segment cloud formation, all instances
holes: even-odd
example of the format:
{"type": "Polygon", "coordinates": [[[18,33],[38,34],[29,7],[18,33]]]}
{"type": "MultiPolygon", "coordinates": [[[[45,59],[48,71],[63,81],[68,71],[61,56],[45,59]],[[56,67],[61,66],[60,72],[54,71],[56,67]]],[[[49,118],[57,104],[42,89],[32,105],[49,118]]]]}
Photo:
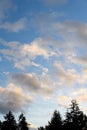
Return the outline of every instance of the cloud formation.
{"type": "Polygon", "coordinates": [[[33,93],[37,95],[38,94],[40,94],[44,96],[48,96],[53,93],[53,88],[50,88],[52,87],[47,85],[49,84],[47,80],[45,82],[43,79],[39,79],[36,74],[32,73],[27,73],[25,74],[21,73],[19,74],[13,74],[11,78],[12,78],[12,81],[20,86],[24,89],[25,89],[26,92],[26,89],[29,93],[33,93]]]}
{"type": "Polygon", "coordinates": [[[63,84],[69,85],[73,85],[74,82],[75,84],[76,79],[78,76],[78,75],[75,71],[74,69],[70,69],[66,70],[64,68],[60,63],[56,62],[54,64],[55,69],[53,73],[55,74],[52,76],[56,76],[54,77],[58,79],[55,80],[58,80],[58,84],[61,85],[65,85],[63,84]]]}
{"type": "Polygon", "coordinates": [[[12,23],[8,22],[2,23],[0,25],[0,29],[2,29],[12,32],[20,32],[18,31],[22,30],[26,28],[25,26],[26,20],[27,22],[26,18],[22,18],[20,19],[16,22],[12,23]]]}
{"type": "Polygon", "coordinates": [[[14,112],[16,112],[23,111],[26,106],[30,105],[32,101],[32,98],[29,96],[24,94],[22,89],[20,87],[13,85],[15,84],[10,83],[6,88],[0,87],[0,111],[1,113],[5,113],[9,111],[10,110],[14,112]]]}
{"type": "Polygon", "coordinates": [[[57,55],[55,51],[51,51],[54,50],[47,45],[43,43],[47,42],[49,41],[44,41],[44,39],[39,38],[30,43],[26,43],[22,44],[18,42],[14,41],[13,42],[9,42],[9,43],[1,39],[0,42],[2,46],[3,44],[3,46],[7,48],[5,49],[0,49],[0,52],[3,56],[5,58],[8,60],[10,60],[14,62],[14,65],[16,68],[23,69],[27,66],[29,66],[33,64],[33,65],[38,66],[38,65],[34,63],[35,58],[39,56],[42,56],[43,59],[44,57],[47,61],[49,58],[50,57],[55,56],[57,55]]]}

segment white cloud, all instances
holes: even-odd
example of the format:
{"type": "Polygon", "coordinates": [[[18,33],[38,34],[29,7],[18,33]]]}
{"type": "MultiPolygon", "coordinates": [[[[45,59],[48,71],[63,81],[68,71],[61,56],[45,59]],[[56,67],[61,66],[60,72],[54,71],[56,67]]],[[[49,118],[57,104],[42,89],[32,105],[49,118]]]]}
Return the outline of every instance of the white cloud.
{"type": "Polygon", "coordinates": [[[87,88],[83,87],[84,88],[74,88],[71,90],[73,91],[67,90],[71,93],[65,94],[64,93],[59,96],[58,95],[57,101],[60,106],[61,108],[61,106],[67,108],[68,108],[71,101],[72,100],[74,99],[78,102],[76,103],[80,103],[78,104],[82,107],[81,108],[85,110],[85,106],[87,106],[87,96],[86,91],[87,93],[87,88]],[[84,104],[85,104],[85,105],[84,106],[84,104]]]}
{"type": "MultiPolygon", "coordinates": [[[[36,66],[36,63],[34,61],[36,57],[41,56],[47,60],[50,58],[48,57],[57,56],[56,52],[52,49],[54,48],[50,48],[48,45],[48,41],[46,41],[43,39],[39,38],[37,39],[32,42],[28,44],[29,43],[22,44],[15,41],[6,43],[6,41],[0,40],[1,44],[7,47],[6,49],[0,49],[0,53],[4,56],[3,57],[9,60],[12,60],[14,63],[14,65],[16,68],[23,69],[28,66],[32,65],[36,66]],[[45,43],[47,42],[47,44],[45,43]]],[[[38,68],[38,63],[37,66],[38,68]]]]}
{"type": "Polygon", "coordinates": [[[22,18],[20,19],[16,22],[12,23],[7,22],[3,23],[0,24],[0,28],[3,29],[7,30],[8,31],[15,32],[19,32],[21,30],[25,29],[26,27],[25,28],[26,18],[22,18]]]}
{"type": "Polygon", "coordinates": [[[67,108],[69,105],[72,99],[73,98],[63,95],[62,95],[58,97],[57,101],[61,108],[62,107],[67,108]]]}
{"type": "Polygon", "coordinates": [[[54,77],[58,79],[56,79],[58,83],[58,84],[62,85],[66,84],[64,85],[73,85],[76,81],[76,77],[77,79],[78,75],[75,71],[76,70],[72,69],[65,70],[63,66],[61,66],[63,65],[57,62],[55,62],[54,65],[55,68],[53,76],[56,76],[54,77]]]}
{"type": "Polygon", "coordinates": [[[57,62],[54,63],[54,71],[53,69],[51,76],[50,74],[51,79],[55,85],[56,86],[74,86],[77,82],[77,84],[82,85],[84,84],[85,86],[87,83],[87,68],[82,69],[79,74],[77,70],[76,72],[76,69],[74,67],[70,69],[65,69],[65,65],[63,65],[57,61],[57,62]]]}

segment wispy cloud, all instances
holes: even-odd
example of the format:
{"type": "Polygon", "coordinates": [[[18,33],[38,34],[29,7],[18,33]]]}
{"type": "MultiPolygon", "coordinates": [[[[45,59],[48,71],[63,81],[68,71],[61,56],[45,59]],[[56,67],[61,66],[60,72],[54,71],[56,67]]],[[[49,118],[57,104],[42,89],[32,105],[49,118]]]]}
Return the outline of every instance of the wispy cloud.
{"type": "Polygon", "coordinates": [[[0,49],[0,53],[2,53],[4,58],[9,59],[7,60],[12,60],[14,62],[14,66],[17,68],[23,69],[27,66],[33,65],[32,64],[36,66],[36,64],[34,62],[35,58],[39,56],[41,56],[47,60],[50,58],[48,57],[57,56],[57,54],[54,50],[53,52],[53,49],[49,47],[46,43],[47,43],[49,42],[44,40],[44,39],[39,38],[30,43],[26,43],[22,44],[15,41],[11,42],[7,43],[9,42],[5,43],[7,42],[2,40],[0,41],[2,45],[4,42],[4,46],[8,46],[7,47],[6,49],[0,49]]]}
{"type": "Polygon", "coordinates": [[[22,18],[17,21],[13,23],[8,22],[2,23],[0,25],[0,29],[2,29],[12,32],[20,32],[18,31],[22,30],[26,28],[25,24],[27,20],[25,19],[27,18],[22,18]]]}

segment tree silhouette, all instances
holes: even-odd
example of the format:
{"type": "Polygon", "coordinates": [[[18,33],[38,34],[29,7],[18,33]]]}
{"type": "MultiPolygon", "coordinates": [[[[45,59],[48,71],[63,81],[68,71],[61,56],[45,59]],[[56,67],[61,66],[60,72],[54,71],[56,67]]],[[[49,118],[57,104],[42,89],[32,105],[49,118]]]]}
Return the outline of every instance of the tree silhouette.
{"type": "Polygon", "coordinates": [[[48,126],[45,127],[46,130],[61,130],[62,126],[62,121],[61,116],[59,112],[60,111],[55,110],[53,114],[53,117],[52,117],[50,122],[48,122],[48,126]]]}
{"type": "Polygon", "coordinates": [[[26,119],[22,113],[19,117],[19,121],[18,126],[19,126],[19,130],[29,130],[28,123],[27,124],[26,119]]]}
{"type": "Polygon", "coordinates": [[[2,130],[16,130],[17,128],[17,124],[15,119],[14,116],[10,110],[4,117],[5,121],[3,121],[2,126],[2,130]]]}
{"type": "Polygon", "coordinates": [[[44,130],[46,129],[42,126],[37,129],[39,130],[44,130]]]}
{"type": "MultiPolygon", "coordinates": [[[[77,104],[76,100],[72,100],[71,103],[70,107],[69,108],[68,107],[65,115],[65,119],[63,121],[62,119],[59,111],[55,110],[52,117],[50,121],[48,121],[48,125],[47,125],[44,127],[42,126],[37,129],[40,130],[87,130],[87,116],[79,109],[79,105],[77,104]]],[[[28,124],[24,115],[22,113],[19,117],[18,123],[17,124],[14,116],[10,110],[4,117],[4,121],[0,121],[0,130],[29,130],[28,124]]]]}
{"type": "Polygon", "coordinates": [[[2,122],[0,120],[0,130],[2,129],[2,122]]]}
{"type": "Polygon", "coordinates": [[[72,100],[71,103],[69,110],[68,108],[66,114],[66,118],[64,122],[64,129],[69,130],[82,130],[83,127],[86,126],[87,118],[85,114],[83,114],[82,110],[81,112],[78,105],[76,101],[77,100],[72,100]]]}

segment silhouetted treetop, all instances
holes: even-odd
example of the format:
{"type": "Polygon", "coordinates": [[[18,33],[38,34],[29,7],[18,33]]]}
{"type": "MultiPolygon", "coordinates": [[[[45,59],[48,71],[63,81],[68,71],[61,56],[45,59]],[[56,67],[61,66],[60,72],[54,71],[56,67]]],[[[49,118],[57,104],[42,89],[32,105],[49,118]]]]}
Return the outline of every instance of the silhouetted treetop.
{"type": "Polygon", "coordinates": [[[77,100],[72,100],[69,109],[68,107],[65,115],[65,119],[63,121],[62,119],[59,111],[55,110],[53,114],[53,116],[49,122],[47,123],[49,124],[44,127],[41,127],[37,129],[40,130],[87,130],[87,116],[81,111],[77,102],[75,101],[77,100]]]}
{"type": "Polygon", "coordinates": [[[19,117],[19,129],[22,130],[28,130],[29,129],[28,124],[26,121],[26,119],[24,115],[23,116],[23,112],[19,117]]]}
{"type": "Polygon", "coordinates": [[[10,110],[4,117],[5,121],[3,121],[2,126],[2,130],[17,130],[17,124],[14,116],[10,110]]]}

